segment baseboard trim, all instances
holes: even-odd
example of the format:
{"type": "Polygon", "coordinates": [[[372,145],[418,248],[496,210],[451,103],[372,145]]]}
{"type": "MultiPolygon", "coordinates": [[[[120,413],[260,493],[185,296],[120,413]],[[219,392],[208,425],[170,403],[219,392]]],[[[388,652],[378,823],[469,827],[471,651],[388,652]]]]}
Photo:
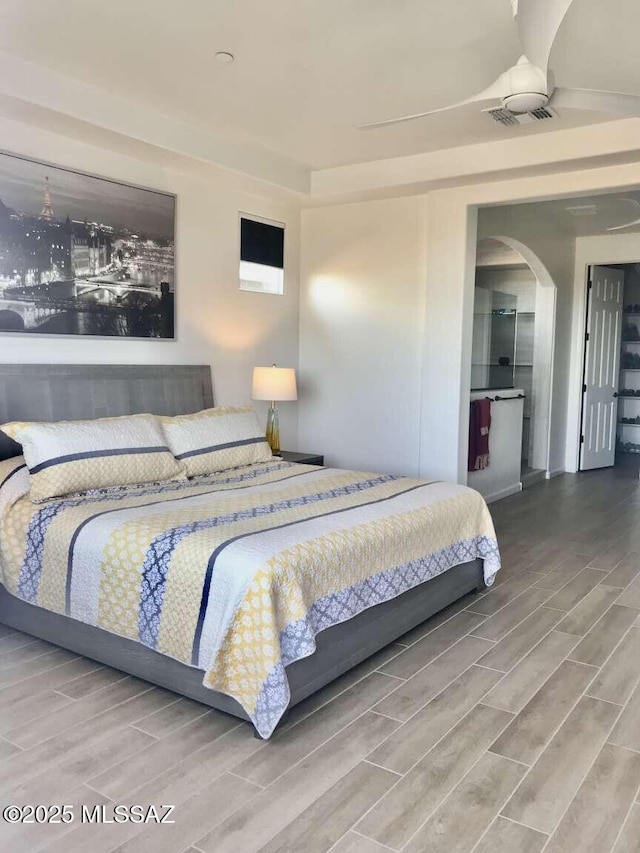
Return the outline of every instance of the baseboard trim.
{"type": "Polygon", "coordinates": [[[566,473],[566,468],[559,468],[552,471],[547,471],[545,476],[548,480],[566,473]]]}
{"type": "Polygon", "coordinates": [[[522,491],[522,483],[517,483],[512,485],[491,494],[484,496],[485,502],[488,504],[510,496],[518,493],[522,491]]]}

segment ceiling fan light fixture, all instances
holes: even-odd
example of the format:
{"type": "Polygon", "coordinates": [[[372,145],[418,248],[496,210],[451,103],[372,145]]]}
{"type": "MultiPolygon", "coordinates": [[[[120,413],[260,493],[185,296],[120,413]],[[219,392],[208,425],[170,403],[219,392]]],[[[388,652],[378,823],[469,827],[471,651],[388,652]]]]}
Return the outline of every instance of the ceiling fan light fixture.
{"type": "Polygon", "coordinates": [[[516,114],[532,112],[545,106],[549,100],[549,95],[537,92],[524,92],[522,93],[507,95],[503,100],[503,104],[504,108],[516,114]]]}

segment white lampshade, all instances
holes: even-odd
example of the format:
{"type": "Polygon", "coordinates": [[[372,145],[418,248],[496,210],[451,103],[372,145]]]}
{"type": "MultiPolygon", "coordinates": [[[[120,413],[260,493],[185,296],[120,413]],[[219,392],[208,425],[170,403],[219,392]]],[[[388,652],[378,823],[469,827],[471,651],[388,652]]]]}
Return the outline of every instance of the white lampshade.
{"type": "Polygon", "coordinates": [[[252,396],[253,400],[284,401],[290,401],[297,400],[297,393],[295,369],[291,368],[280,368],[274,367],[255,367],[253,371],[252,396]]]}

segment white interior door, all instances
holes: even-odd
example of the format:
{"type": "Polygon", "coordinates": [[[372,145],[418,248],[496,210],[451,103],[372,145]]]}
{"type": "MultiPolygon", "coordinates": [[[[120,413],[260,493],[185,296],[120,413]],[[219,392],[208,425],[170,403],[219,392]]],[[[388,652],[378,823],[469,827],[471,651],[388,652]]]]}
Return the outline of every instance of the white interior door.
{"type": "Polygon", "coordinates": [[[624,271],[600,266],[592,266],[589,271],[588,312],[583,395],[581,448],[581,470],[612,466],[615,461],[615,452],[621,336],[623,301],[624,271]]]}

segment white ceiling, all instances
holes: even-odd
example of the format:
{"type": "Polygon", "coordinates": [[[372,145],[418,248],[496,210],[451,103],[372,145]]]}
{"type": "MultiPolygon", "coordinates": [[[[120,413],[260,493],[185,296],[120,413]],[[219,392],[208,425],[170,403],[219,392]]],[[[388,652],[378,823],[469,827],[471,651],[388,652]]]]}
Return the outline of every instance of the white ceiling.
{"type": "MultiPolygon", "coordinates": [[[[562,112],[557,120],[523,128],[503,128],[472,108],[367,133],[355,129],[356,124],[444,105],[482,89],[518,58],[520,52],[509,0],[215,0],[109,0],[2,0],[0,11],[0,50],[84,81],[243,144],[253,143],[313,169],[399,156],[486,141],[505,139],[609,120],[613,117],[575,111],[562,112]],[[231,66],[218,63],[213,56],[218,50],[232,51],[237,59],[231,66]]],[[[574,0],[550,57],[557,84],[640,93],[640,66],[636,38],[640,27],[640,4],[635,0],[574,0]]]]}
{"type": "MultiPolygon", "coordinates": [[[[640,221],[630,225],[635,220],[640,220],[640,190],[636,191],[620,191],[589,196],[559,198],[548,201],[526,203],[528,213],[548,224],[551,223],[557,232],[577,237],[616,234],[640,233],[640,221]]],[[[520,256],[507,246],[493,239],[486,238],[478,242],[478,266],[498,266],[522,263],[520,256]]],[[[511,205],[511,209],[523,205],[511,205]]],[[[484,215],[481,209],[478,216],[484,215]]]]}

